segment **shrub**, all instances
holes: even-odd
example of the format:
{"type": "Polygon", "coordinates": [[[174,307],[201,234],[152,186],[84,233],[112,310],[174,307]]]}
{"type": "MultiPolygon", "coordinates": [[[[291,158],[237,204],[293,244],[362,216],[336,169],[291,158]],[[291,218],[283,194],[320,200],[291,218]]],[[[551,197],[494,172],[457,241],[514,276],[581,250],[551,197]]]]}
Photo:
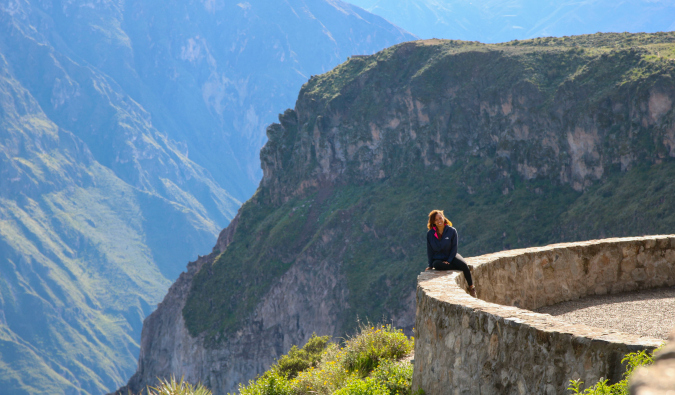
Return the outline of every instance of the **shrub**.
{"type": "Polygon", "coordinates": [[[393,328],[391,325],[374,326],[370,327],[361,325],[360,332],[358,335],[351,338],[346,342],[345,365],[348,370],[353,371],[357,371],[364,377],[377,367],[380,361],[386,359],[391,359],[395,360],[399,359],[412,351],[414,344],[412,340],[407,338],[401,330],[393,328]]]}
{"type": "Polygon", "coordinates": [[[157,387],[149,387],[147,391],[149,395],[212,395],[211,391],[199,383],[195,386],[185,381],[183,377],[177,382],[173,375],[169,380],[159,379],[160,383],[157,387]]]}
{"type": "Polygon", "coordinates": [[[340,389],[335,391],[333,395],[389,395],[389,392],[384,384],[371,377],[364,380],[353,378],[346,383],[347,384],[340,389]]]}
{"type": "Polygon", "coordinates": [[[389,325],[373,326],[360,325],[360,333],[346,340],[344,346],[328,342],[328,337],[319,337],[314,335],[302,349],[294,347],[267,372],[255,380],[250,381],[247,386],[239,386],[240,395],[357,395],[361,394],[376,395],[410,395],[413,369],[411,364],[396,361],[412,351],[414,341],[408,338],[399,330],[393,328],[389,325]]]}
{"type": "Polygon", "coordinates": [[[269,370],[255,380],[250,380],[247,386],[239,385],[239,393],[242,395],[289,395],[293,394],[290,382],[285,376],[274,370],[269,370]]]}
{"type": "Polygon", "coordinates": [[[316,368],[311,368],[300,373],[292,383],[296,395],[306,395],[315,394],[330,395],[338,389],[343,387],[345,383],[354,378],[354,375],[345,368],[342,362],[344,359],[345,352],[336,343],[330,343],[322,355],[321,361],[316,368]]]}
{"type": "Polygon", "coordinates": [[[273,368],[285,377],[291,379],[296,377],[298,373],[312,367],[316,367],[320,359],[323,352],[328,344],[329,336],[320,337],[313,334],[303,348],[299,349],[294,344],[288,354],[281,357],[273,368]]]}
{"type": "Polygon", "coordinates": [[[413,368],[412,364],[408,363],[404,363],[387,360],[382,363],[373,371],[372,376],[374,378],[385,385],[390,395],[411,395],[413,368]]]}

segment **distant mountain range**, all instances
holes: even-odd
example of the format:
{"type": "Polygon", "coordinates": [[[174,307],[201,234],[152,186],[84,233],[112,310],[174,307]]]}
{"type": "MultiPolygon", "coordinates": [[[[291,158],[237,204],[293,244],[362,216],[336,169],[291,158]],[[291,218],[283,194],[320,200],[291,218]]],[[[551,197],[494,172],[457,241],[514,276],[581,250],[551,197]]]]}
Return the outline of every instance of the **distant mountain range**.
{"type": "Polygon", "coordinates": [[[136,367],[142,322],[191,259],[210,251],[218,233],[234,217],[242,201],[252,194],[260,177],[258,152],[265,140],[264,127],[295,100],[299,87],[312,75],[327,71],[353,54],[367,54],[414,37],[387,22],[356,7],[339,2],[319,0],[276,2],[270,0],[229,3],[218,1],[4,1],[0,1],[0,390],[2,394],[103,393],[125,383],[136,367]]]}
{"type": "Polygon", "coordinates": [[[349,0],[354,4],[382,17],[422,38],[456,39],[492,43],[551,36],[557,37],[602,32],[654,32],[675,30],[675,2],[668,0],[627,0],[623,1],[599,0],[564,1],[542,0],[489,0],[485,1],[467,0],[349,0]]]}

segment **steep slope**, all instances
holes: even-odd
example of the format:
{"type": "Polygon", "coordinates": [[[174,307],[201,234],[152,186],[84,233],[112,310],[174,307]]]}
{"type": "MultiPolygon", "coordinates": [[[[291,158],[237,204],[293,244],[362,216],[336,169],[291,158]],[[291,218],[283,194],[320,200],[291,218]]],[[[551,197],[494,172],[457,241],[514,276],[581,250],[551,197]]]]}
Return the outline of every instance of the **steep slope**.
{"type": "MultiPolygon", "coordinates": [[[[214,181],[207,171],[187,158],[180,146],[154,127],[150,114],[109,77],[87,63],[79,63],[52,46],[43,33],[33,28],[29,22],[41,25],[16,11],[13,15],[3,12],[0,27],[0,52],[6,61],[5,68],[35,102],[47,118],[61,129],[68,130],[84,143],[96,162],[113,171],[118,178],[136,189],[178,204],[202,217],[198,228],[208,228],[209,238],[214,239],[218,228],[231,220],[240,203],[214,181]]],[[[151,232],[147,235],[158,262],[167,259],[160,267],[165,277],[174,280],[183,268],[171,260],[171,254],[163,254],[163,249],[172,245],[161,239],[170,236],[151,232]]],[[[198,245],[185,244],[182,250],[170,251],[189,260],[209,242],[197,239],[198,245]]],[[[12,193],[19,194],[20,188],[11,188],[12,193]]],[[[157,226],[151,220],[149,226],[157,226]]]]}
{"type": "Polygon", "coordinates": [[[109,76],[135,101],[148,111],[154,127],[176,142],[182,152],[212,175],[217,184],[241,201],[251,196],[260,180],[258,153],[264,142],[264,130],[280,110],[293,104],[299,88],[310,75],[327,71],[353,54],[371,54],[385,47],[415,38],[380,18],[340,1],[314,0],[226,2],[222,1],[131,1],[105,0],[96,2],[31,2],[14,4],[6,10],[27,27],[36,28],[38,34],[58,50],[79,62],[89,64],[109,76]]]}
{"type": "Polygon", "coordinates": [[[154,261],[145,239],[146,220],[157,220],[138,216],[149,204],[165,205],[170,222],[183,227],[189,237],[206,238],[212,231],[195,212],[170,207],[159,198],[132,188],[95,161],[83,142],[49,120],[32,97],[8,71],[5,59],[0,57],[0,245],[0,349],[2,373],[0,383],[5,394],[22,393],[43,394],[88,392],[99,393],[123,380],[134,367],[133,360],[138,351],[138,342],[134,339],[140,332],[143,317],[151,312],[151,307],[169,285],[154,261]]]}
{"type": "Polygon", "coordinates": [[[257,156],[272,115],[291,104],[306,76],[328,70],[353,53],[369,53],[413,37],[372,14],[341,2],[318,0],[281,2],[255,1],[232,4],[219,1],[60,1],[0,0],[0,53],[3,90],[0,112],[0,229],[0,269],[2,273],[0,311],[0,384],[3,394],[103,393],[123,384],[136,368],[142,319],[149,314],[188,260],[211,248],[219,230],[233,218],[240,201],[251,195],[260,176],[257,156]]]}
{"type": "Polygon", "coordinates": [[[675,30],[675,4],[666,0],[632,0],[617,2],[605,0],[577,1],[494,0],[477,2],[469,0],[350,0],[349,2],[382,17],[422,38],[473,40],[490,43],[503,42],[516,39],[523,40],[537,37],[554,36],[558,37],[601,32],[654,32],[675,30]]]}
{"type": "Polygon", "coordinates": [[[302,344],[314,332],[339,337],[353,329],[357,319],[386,319],[409,331],[413,325],[415,276],[426,266],[425,250],[426,216],[431,209],[443,208],[460,233],[460,254],[473,255],[504,249],[591,238],[670,232],[675,224],[675,186],[671,181],[675,175],[675,61],[675,33],[646,35],[602,34],[559,39],[541,39],[497,45],[432,40],[400,44],[368,57],[355,57],[327,73],[311,78],[302,88],[294,110],[288,110],[268,130],[269,140],[261,152],[264,175],[259,188],[220,237],[212,254],[191,263],[156,310],[144,323],[138,370],[125,389],[135,391],[172,374],[205,383],[219,395],[261,372],[293,344],[302,344]]]}
{"type": "Polygon", "coordinates": [[[0,254],[2,277],[1,324],[4,350],[0,355],[0,383],[7,394],[44,393],[102,393],[123,383],[135,369],[142,321],[183,268],[176,259],[193,257],[216,240],[217,230],[232,218],[239,202],[217,185],[207,172],[181,154],[175,144],[153,127],[148,114],[105,75],[58,52],[16,16],[0,12],[0,69],[3,89],[0,116],[0,166],[2,170],[0,254]]]}

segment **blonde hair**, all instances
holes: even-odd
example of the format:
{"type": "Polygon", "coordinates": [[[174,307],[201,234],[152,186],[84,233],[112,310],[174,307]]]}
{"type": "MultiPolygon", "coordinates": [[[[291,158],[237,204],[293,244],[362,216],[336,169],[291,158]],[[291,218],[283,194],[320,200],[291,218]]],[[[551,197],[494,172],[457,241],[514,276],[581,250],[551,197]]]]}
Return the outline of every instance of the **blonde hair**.
{"type": "Polygon", "coordinates": [[[441,214],[445,220],[445,224],[449,226],[452,226],[452,222],[445,218],[443,210],[432,210],[429,214],[429,219],[427,224],[428,230],[435,229],[435,218],[437,214],[441,214]]]}

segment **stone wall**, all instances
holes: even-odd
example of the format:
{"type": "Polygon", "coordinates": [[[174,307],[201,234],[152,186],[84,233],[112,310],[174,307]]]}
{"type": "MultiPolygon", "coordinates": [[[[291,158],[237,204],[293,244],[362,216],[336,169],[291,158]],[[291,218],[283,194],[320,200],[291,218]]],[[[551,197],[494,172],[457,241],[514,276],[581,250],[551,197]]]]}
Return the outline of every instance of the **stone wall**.
{"type": "Polygon", "coordinates": [[[624,369],[620,361],[626,353],[660,346],[661,340],[582,325],[569,324],[546,314],[541,314],[528,310],[590,295],[611,293],[675,285],[675,235],[634,238],[608,239],[500,252],[468,259],[478,292],[478,300],[465,293],[466,283],[460,272],[424,272],[418,277],[416,323],[415,366],[413,380],[413,390],[422,389],[429,395],[442,394],[565,394],[570,379],[580,379],[587,383],[597,382],[602,376],[613,382],[620,379],[624,369]]]}

